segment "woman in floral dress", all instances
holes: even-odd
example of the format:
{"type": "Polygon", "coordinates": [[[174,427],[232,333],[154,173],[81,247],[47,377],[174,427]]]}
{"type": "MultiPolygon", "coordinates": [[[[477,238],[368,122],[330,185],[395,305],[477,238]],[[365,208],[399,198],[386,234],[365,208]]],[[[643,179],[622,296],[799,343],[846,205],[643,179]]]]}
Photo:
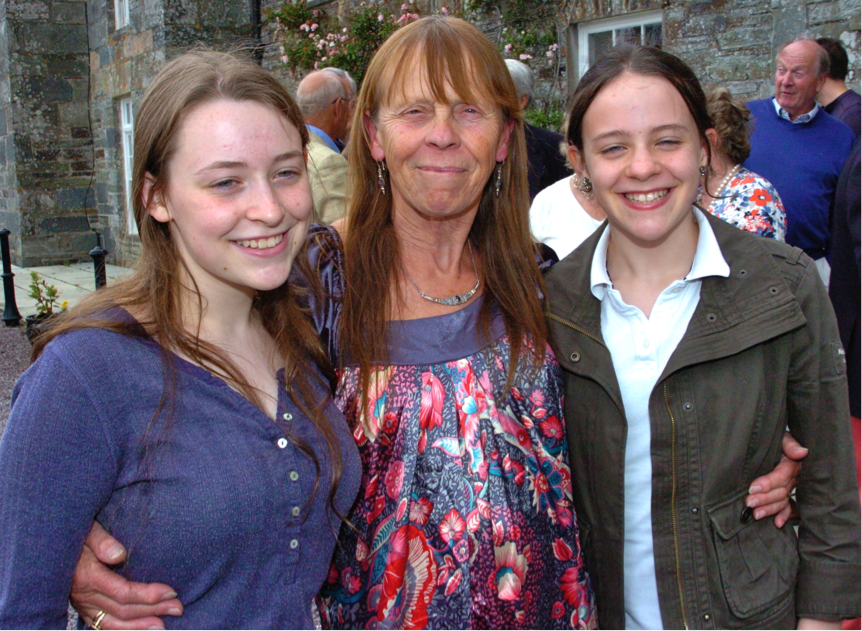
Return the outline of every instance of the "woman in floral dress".
{"type": "Polygon", "coordinates": [[[540,279],[526,213],[514,210],[527,207],[523,138],[517,98],[501,56],[475,27],[454,18],[426,18],[398,31],[383,45],[368,69],[359,98],[358,112],[365,112],[363,136],[350,144],[350,167],[367,172],[354,180],[346,229],[344,314],[338,344],[345,367],[335,399],[353,429],[363,462],[362,492],[350,514],[320,599],[324,625],[341,628],[572,628],[595,626],[595,607],[578,540],[565,433],[561,416],[561,375],[541,325],[540,279]]]}
{"type": "Polygon", "coordinates": [[[716,88],[707,95],[707,103],[709,114],[714,123],[714,128],[707,133],[713,149],[705,186],[699,201],[711,214],[746,231],[768,238],[784,241],[787,228],[787,220],[784,206],[775,187],[766,179],[742,166],[750,153],[750,113],[744,103],[733,98],[727,88],[716,88]]]}

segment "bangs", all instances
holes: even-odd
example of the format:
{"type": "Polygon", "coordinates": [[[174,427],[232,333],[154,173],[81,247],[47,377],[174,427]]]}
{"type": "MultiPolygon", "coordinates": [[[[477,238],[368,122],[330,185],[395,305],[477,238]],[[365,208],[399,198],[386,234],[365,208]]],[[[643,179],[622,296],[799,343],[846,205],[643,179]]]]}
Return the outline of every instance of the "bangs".
{"type": "Polygon", "coordinates": [[[446,93],[448,85],[465,102],[490,102],[500,107],[506,119],[514,118],[520,110],[513,83],[501,56],[486,37],[473,27],[465,28],[455,20],[427,19],[404,28],[390,38],[388,46],[384,45],[376,56],[381,62],[378,82],[374,91],[372,116],[376,115],[379,106],[406,95],[406,85],[415,71],[422,74],[423,83],[437,102],[450,104],[446,93]],[[399,60],[394,63],[383,60],[399,60]]]}

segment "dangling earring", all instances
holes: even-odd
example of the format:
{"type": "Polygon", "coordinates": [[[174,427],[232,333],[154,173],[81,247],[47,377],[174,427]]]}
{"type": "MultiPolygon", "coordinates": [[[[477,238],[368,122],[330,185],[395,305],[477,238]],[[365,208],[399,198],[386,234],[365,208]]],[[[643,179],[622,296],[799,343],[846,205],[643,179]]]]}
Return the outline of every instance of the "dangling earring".
{"type": "Polygon", "coordinates": [[[499,197],[502,187],[502,170],[504,163],[505,165],[505,160],[498,164],[496,172],[495,187],[495,193],[496,197],[499,197]]]}
{"type": "Polygon", "coordinates": [[[386,196],[386,192],[384,174],[386,170],[385,163],[377,162],[377,168],[378,178],[377,183],[382,195],[386,196]]]}
{"type": "Polygon", "coordinates": [[[708,167],[706,166],[700,166],[699,169],[700,174],[703,178],[707,175],[708,171],[708,167]]]}

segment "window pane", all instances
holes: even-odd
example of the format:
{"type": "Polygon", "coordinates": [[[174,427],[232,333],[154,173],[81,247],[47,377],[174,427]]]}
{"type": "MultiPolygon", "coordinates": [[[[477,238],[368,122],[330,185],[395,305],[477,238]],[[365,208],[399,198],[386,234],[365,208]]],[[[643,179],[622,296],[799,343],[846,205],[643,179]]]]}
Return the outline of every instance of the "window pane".
{"type": "Polygon", "coordinates": [[[612,32],[610,31],[590,34],[588,37],[589,41],[589,66],[592,66],[602,55],[606,51],[612,47],[612,32]]]}
{"type": "Polygon", "coordinates": [[[618,45],[624,42],[628,43],[639,44],[641,43],[641,31],[640,26],[631,27],[617,30],[616,32],[615,45],[618,45]]]}
{"type": "Polygon", "coordinates": [[[644,25],[644,45],[661,48],[662,42],[662,26],[661,23],[644,25]]]}

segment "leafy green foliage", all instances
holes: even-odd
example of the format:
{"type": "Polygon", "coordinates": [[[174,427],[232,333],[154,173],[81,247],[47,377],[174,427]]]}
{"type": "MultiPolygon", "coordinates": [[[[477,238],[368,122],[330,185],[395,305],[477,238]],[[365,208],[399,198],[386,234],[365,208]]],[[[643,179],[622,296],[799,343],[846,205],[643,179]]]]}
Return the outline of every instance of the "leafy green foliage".
{"type": "Polygon", "coordinates": [[[279,43],[282,64],[293,72],[305,72],[324,67],[336,67],[346,70],[359,82],[363,77],[372,56],[383,42],[398,28],[418,18],[419,14],[412,2],[403,3],[397,9],[385,2],[361,2],[338,20],[319,9],[309,9],[305,0],[284,0],[281,4],[269,11],[266,16],[268,22],[275,25],[275,39],[279,43]]]}
{"type": "Polygon", "coordinates": [[[523,118],[532,125],[561,133],[561,129],[565,118],[565,102],[561,100],[555,99],[544,107],[540,108],[530,108],[523,111],[523,118]]]}
{"type": "Polygon", "coordinates": [[[35,271],[30,272],[31,281],[28,287],[30,291],[28,296],[36,301],[37,316],[48,316],[53,314],[55,309],[59,311],[65,310],[67,303],[59,301],[59,292],[56,287],[48,283],[35,271]]]}

